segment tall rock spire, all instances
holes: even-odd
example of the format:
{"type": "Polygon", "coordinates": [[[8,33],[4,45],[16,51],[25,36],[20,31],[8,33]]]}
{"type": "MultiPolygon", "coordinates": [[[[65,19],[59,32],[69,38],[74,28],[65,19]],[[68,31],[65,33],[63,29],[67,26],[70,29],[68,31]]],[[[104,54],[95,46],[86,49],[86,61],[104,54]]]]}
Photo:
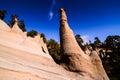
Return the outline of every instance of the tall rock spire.
{"type": "Polygon", "coordinates": [[[109,79],[106,74],[102,65],[102,63],[97,53],[95,52],[91,52],[91,54],[89,55],[85,54],[82,49],[81,49],[77,43],[77,42],[74,36],[73,32],[70,28],[67,21],[67,17],[64,9],[62,7],[60,10],[60,37],[61,53],[61,65],[66,69],[70,71],[79,73],[82,76],[86,78],[86,77],[89,78],[87,77],[91,78],[88,80],[109,80],[109,79]]]}
{"type": "Polygon", "coordinates": [[[73,32],[70,28],[67,22],[67,19],[66,14],[63,8],[61,8],[60,11],[60,39],[61,45],[62,49],[61,47],[62,50],[61,50],[63,54],[72,53],[77,53],[82,54],[83,52],[76,41],[75,37],[74,36],[73,32]]]}

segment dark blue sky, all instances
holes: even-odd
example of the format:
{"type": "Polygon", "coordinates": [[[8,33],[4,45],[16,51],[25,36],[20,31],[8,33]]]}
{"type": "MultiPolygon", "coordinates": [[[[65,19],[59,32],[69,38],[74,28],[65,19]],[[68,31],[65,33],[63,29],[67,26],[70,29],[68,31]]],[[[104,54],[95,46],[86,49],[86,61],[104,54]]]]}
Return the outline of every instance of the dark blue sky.
{"type": "Polygon", "coordinates": [[[94,39],[94,37],[98,36],[102,42],[103,41],[104,41],[107,36],[110,35],[120,35],[120,0],[0,0],[0,10],[4,10],[3,9],[7,10],[7,14],[5,20],[7,23],[10,19],[10,15],[13,14],[17,14],[19,19],[22,20],[24,20],[26,25],[27,31],[29,31],[33,29],[39,32],[40,33],[44,33],[48,39],[52,38],[58,41],[59,41],[59,14],[58,10],[62,7],[65,8],[68,18],[68,22],[70,26],[73,30],[75,34],[79,34],[86,40],[88,39],[93,41],[94,39]]]}

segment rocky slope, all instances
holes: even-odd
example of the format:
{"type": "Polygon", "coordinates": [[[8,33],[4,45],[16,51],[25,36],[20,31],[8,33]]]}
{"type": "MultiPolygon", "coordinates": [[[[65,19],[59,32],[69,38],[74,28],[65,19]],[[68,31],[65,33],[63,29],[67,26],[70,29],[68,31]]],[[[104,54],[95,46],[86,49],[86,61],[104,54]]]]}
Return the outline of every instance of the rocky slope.
{"type": "Polygon", "coordinates": [[[78,75],[78,74],[67,71],[55,63],[49,54],[45,43],[43,42],[42,38],[39,37],[39,35],[34,38],[28,37],[27,38],[26,33],[21,31],[18,26],[16,22],[12,29],[7,25],[4,21],[0,20],[0,80],[79,80],[81,77],[82,80],[86,80],[89,78],[82,78],[83,77],[78,75]],[[44,53],[43,51],[42,49],[44,49],[44,53]]]}

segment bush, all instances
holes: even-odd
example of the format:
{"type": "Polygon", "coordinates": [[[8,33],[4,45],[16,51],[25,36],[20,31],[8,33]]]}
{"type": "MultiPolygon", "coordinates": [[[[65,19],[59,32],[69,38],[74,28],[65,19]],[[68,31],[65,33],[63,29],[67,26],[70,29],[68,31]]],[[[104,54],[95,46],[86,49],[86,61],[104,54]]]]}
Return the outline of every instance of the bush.
{"type": "Polygon", "coordinates": [[[47,42],[47,47],[50,54],[54,60],[55,62],[59,64],[60,62],[61,57],[60,56],[60,44],[58,44],[55,40],[51,39],[47,42]]]}
{"type": "Polygon", "coordinates": [[[39,33],[37,31],[33,30],[32,30],[28,32],[27,35],[28,36],[33,37],[33,38],[39,33]]]}
{"type": "Polygon", "coordinates": [[[44,42],[46,43],[47,41],[45,36],[42,32],[41,34],[41,38],[42,37],[44,42]]]}

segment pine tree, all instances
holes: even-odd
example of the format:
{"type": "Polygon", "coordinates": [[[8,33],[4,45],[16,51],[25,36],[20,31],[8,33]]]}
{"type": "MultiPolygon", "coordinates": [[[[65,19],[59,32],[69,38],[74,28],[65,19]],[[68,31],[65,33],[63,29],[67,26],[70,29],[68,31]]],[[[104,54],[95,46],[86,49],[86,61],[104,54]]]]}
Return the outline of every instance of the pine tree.
{"type": "Polygon", "coordinates": [[[2,19],[2,21],[5,17],[5,14],[8,12],[5,10],[0,10],[0,19],[2,19]]]}

